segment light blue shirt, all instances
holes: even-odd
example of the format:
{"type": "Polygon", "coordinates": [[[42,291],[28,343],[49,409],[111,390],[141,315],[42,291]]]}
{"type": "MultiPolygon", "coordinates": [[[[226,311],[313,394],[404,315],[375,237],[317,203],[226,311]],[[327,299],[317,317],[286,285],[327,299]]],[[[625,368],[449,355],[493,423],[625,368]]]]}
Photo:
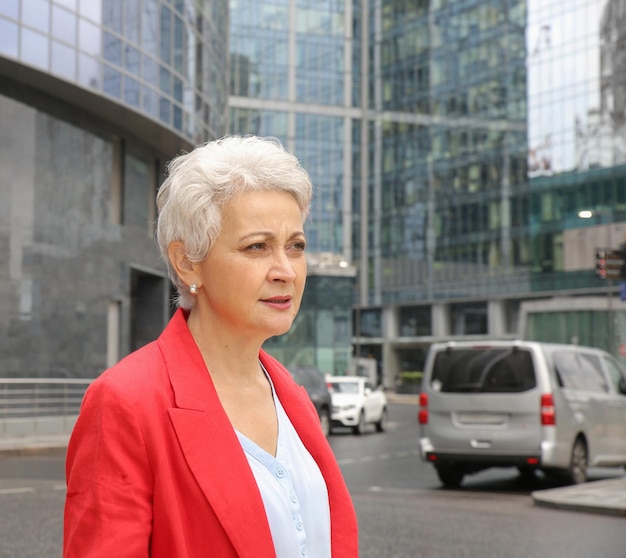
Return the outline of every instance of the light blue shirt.
{"type": "Polygon", "coordinates": [[[272,385],[272,389],[278,420],[278,437],[276,458],[239,432],[237,433],[261,493],[273,540],[277,558],[331,558],[330,527],[330,513],[327,489],[324,479],[317,465],[305,447],[275,394],[272,385]]]}

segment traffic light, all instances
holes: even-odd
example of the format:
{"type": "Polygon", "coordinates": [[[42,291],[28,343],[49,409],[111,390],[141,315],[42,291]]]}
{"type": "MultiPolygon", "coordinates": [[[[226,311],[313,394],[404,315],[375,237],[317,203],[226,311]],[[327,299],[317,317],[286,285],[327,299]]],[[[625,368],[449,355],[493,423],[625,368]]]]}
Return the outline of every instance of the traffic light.
{"type": "Polygon", "coordinates": [[[603,279],[606,279],[606,251],[603,249],[596,249],[595,256],[596,265],[595,266],[595,272],[597,276],[603,279]]]}
{"type": "Polygon", "coordinates": [[[609,280],[626,280],[626,242],[617,249],[596,248],[595,253],[595,273],[599,278],[609,280]]]}
{"type": "Polygon", "coordinates": [[[622,261],[620,269],[620,273],[619,276],[621,280],[626,280],[626,243],[622,243],[619,249],[619,251],[620,257],[622,261]]]}

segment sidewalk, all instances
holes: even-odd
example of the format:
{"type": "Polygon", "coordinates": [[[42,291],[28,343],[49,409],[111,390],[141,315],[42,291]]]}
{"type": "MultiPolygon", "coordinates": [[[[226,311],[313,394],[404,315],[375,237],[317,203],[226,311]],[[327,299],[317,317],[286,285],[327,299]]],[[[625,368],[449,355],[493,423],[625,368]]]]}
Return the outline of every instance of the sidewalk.
{"type": "Polygon", "coordinates": [[[582,484],[536,491],[531,493],[533,500],[536,505],[553,508],[591,513],[626,517],[626,476],[612,479],[593,481],[582,484]]]}
{"type": "Polygon", "coordinates": [[[39,453],[65,453],[68,443],[70,434],[42,435],[34,435],[14,437],[4,437],[0,436],[0,456],[13,455],[31,455],[39,453]]]}

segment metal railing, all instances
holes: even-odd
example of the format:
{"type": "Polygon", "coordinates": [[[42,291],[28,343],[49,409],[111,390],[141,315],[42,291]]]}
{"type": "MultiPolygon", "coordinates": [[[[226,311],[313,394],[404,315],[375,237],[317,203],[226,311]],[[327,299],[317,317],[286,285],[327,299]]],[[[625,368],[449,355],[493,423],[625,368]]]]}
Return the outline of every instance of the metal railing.
{"type": "Polygon", "coordinates": [[[71,431],[79,411],[83,396],[92,379],[22,378],[0,378],[0,437],[21,436],[32,434],[59,434],[71,431]]]}

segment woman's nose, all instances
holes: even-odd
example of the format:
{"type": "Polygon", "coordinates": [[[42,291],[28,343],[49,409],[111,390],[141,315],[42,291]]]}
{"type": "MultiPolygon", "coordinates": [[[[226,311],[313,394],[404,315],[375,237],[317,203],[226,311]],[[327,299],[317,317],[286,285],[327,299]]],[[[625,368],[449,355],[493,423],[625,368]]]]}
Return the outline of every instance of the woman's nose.
{"type": "Polygon", "coordinates": [[[271,279],[274,280],[293,281],[296,277],[296,272],[290,259],[285,252],[279,252],[275,257],[271,272],[271,279]]]}

